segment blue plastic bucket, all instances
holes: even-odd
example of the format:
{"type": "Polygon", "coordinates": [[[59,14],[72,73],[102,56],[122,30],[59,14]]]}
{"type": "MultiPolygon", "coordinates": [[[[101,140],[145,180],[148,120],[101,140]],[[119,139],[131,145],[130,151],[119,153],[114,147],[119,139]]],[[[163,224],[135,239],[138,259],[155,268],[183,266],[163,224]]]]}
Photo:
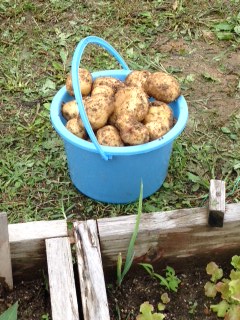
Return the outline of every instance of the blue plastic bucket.
{"type": "Polygon", "coordinates": [[[64,143],[70,177],[75,187],[82,193],[91,198],[102,202],[111,203],[129,203],[138,200],[141,181],[143,182],[143,197],[145,198],[151,195],[161,187],[167,175],[170,157],[174,140],[179,136],[184,129],[186,125],[188,117],[188,110],[187,103],[182,95],[176,100],[169,104],[173,111],[176,123],[172,129],[160,139],[144,144],[136,146],[113,147],[101,146],[98,142],[88,120],[85,110],[84,110],[78,77],[78,70],[82,54],[86,46],[90,43],[98,44],[104,48],[117,59],[123,69],[102,71],[92,73],[93,79],[104,76],[110,76],[124,81],[127,75],[131,72],[122,58],[110,45],[101,38],[91,36],[80,41],[74,53],[72,63],[72,77],[74,93],[78,104],[80,114],[89,136],[92,142],[87,141],[77,137],[68,131],[65,126],[66,122],[61,113],[62,104],[73,99],[67,92],[65,86],[60,89],[54,97],[51,104],[50,115],[52,124],[55,129],[62,139],[64,143]]]}

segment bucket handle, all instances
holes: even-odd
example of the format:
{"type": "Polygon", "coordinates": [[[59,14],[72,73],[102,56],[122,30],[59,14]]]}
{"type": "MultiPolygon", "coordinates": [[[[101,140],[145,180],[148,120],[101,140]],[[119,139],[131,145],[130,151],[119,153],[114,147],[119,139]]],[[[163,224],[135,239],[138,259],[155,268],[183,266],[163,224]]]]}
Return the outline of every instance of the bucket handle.
{"type": "Polygon", "coordinates": [[[102,47],[108,51],[117,60],[124,70],[130,70],[126,63],[116,50],[107,42],[99,37],[93,36],[88,36],[80,41],[75,50],[72,61],[72,68],[71,68],[73,88],[79,111],[82,120],[85,128],[91,140],[94,144],[96,148],[104,160],[112,159],[112,155],[105,152],[102,147],[99,143],[93,131],[87,116],[83,103],[81,91],[81,87],[78,75],[78,71],[82,55],[85,48],[88,44],[96,44],[102,47]]]}

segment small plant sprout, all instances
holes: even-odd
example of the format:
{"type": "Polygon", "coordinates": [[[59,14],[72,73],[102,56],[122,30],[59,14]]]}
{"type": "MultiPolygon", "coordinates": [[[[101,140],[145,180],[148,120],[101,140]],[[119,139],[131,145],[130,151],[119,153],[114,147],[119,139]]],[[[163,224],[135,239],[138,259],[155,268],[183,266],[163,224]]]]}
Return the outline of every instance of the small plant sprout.
{"type": "Polygon", "coordinates": [[[134,229],[128,248],[125,263],[123,268],[123,264],[122,255],[121,253],[118,254],[117,265],[117,286],[121,286],[123,279],[129,270],[133,262],[134,257],[135,253],[134,251],[134,247],[138,232],[142,211],[143,188],[143,185],[141,181],[139,200],[138,207],[138,212],[136,217],[136,221],[134,229]]]}
{"type": "Polygon", "coordinates": [[[166,268],[166,272],[165,277],[164,277],[157,273],[155,273],[152,265],[147,263],[139,263],[149,274],[152,278],[159,280],[160,284],[160,285],[165,286],[168,290],[172,291],[177,292],[178,287],[181,281],[177,276],[176,277],[175,271],[172,267],[168,266],[166,268]]]}
{"type": "Polygon", "coordinates": [[[223,271],[215,262],[211,262],[207,264],[206,271],[208,275],[211,275],[210,281],[207,282],[204,287],[205,291],[205,295],[208,297],[214,298],[215,297],[217,293],[216,282],[222,278],[223,276],[223,271]]]}
{"type": "Polygon", "coordinates": [[[166,304],[170,302],[170,297],[169,299],[168,292],[167,294],[166,292],[161,295],[161,300],[163,304],[166,304]]]}
{"type": "MultiPolygon", "coordinates": [[[[165,315],[160,312],[161,313],[155,312],[157,313],[152,313],[154,312],[154,308],[152,304],[151,304],[147,301],[142,304],[141,303],[140,310],[140,314],[136,318],[136,320],[161,320],[165,318],[165,315]]],[[[161,302],[158,306],[158,307],[160,310],[158,311],[162,311],[162,305],[161,302]]]]}
{"type": "Polygon", "coordinates": [[[240,256],[236,255],[232,257],[231,264],[234,268],[230,271],[229,278],[223,278],[223,274],[222,269],[218,267],[216,263],[210,262],[207,266],[206,270],[209,275],[211,275],[211,279],[206,283],[204,287],[206,296],[213,298],[219,293],[221,296],[221,300],[218,304],[210,305],[211,310],[216,313],[218,317],[222,317],[225,320],[240,320],[240,256]]]}

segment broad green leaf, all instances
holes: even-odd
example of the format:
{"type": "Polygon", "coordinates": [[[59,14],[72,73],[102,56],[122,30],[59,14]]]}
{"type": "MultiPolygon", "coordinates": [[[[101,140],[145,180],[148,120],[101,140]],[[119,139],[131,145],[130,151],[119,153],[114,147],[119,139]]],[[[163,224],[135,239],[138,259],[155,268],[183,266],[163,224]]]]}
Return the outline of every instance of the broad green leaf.
{"type": "Polygon", "coordinates": [[[239,302],[240,302],[240,279],[235,279],[237,280],[231,280],[229,283],[229,289],[231,294],[231,298],[239,302]]]}
{"type": "Polygon", "coordinates": [[[0,320],[17,320],[17,316],[18,302],[17,302],[14,304],[1,315],[0,316],[0,320]]]}
{"type": "Polygon", "coordinates": [[[216,290],[221,293],[221,297],[227,301],[229,301],[231,298],[231,293],[229,289],[229,282],[231,282],[227,279],[225,279],[222,281],[217,283],[216,286],[216,290]]]}
{"type": "Polygon", "coordinates": [[[231,130],[227,127],[221,127],[221,131],[224,133],[229,134],[231,133],[231,130]]]}
{"type": "Polygon", "coordinates": [[[207,264],[206,271],[208,275],[211,275],[211,281],[215,283],[215,282],[223,277],[223,270],[220,268],[219,267],[215,262],[211,262],[207,264]]]}
{"type": "Polygon", "coordinates": [[[219,40],[230,40],[234,39],[234,34],[231,32],[218,32],[216,33],[219,40]]]}
{"type": "Polygon", "coordinates": [[[229,304],[224,300],[223,300],[218,304],[214,305],[210,305],[211,310],[212,310],[216,313],[218,317],[222,317],[223,318],[227,312],[228,308],[229,308],[229,304]]]}
{"type": "Polygon", "coordinates": [[[215,25],[216,32],[217,31],[232,31],[234,27],[234,25],[230,23],[226,22],[222,22],[215,25]]]}
{"type": "Polygon", "coordinates": [[[154,309],[152,304],[151,304],[147,301],[145,302],[142,304],[141,304],[140,308],[140,312],[146,315],[146,314],[150,314],[152,313],[154,309]]]}
{"type": "Polygon", "coordinates": [[[231,280],[235,280],[240,279],[240,270],[236,270],[232,269],[230,273],[229,279],[230,278],[231,280]]]}
{"type": "Polygon", "coordinates": [[[214,298],[216,296],[217,292],[215,283],[213,283],[209,281],[204,285],[205,295],[210,298],[214,298]]]}
{"type": "Polygon", "coordinates": [[[236,270],[240,270],[240,256],[236,255],[235,255],[232,257],[231,264],[236,270]]]}

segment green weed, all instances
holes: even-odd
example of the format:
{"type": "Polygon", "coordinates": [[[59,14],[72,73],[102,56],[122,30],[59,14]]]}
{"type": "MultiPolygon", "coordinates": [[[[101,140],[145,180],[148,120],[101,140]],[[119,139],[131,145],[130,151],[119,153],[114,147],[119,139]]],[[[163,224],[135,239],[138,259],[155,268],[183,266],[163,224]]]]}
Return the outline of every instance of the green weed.
{"type": "Polygon", "coordinates": [[[142,207],[143,189],[143,184],[141,183],[139,199],[138,212],[136,216],[136,220],[132,236],[131,237],[128,248],[125,262],[123,267],[122,257],[121,253],[119,253],[117,261],[117,286],[121,286],[123,279],[131,267],[131,266],[133,262],[135,252],[134,251],[134,246],[137,238],[142,211],[142,207]]]}

